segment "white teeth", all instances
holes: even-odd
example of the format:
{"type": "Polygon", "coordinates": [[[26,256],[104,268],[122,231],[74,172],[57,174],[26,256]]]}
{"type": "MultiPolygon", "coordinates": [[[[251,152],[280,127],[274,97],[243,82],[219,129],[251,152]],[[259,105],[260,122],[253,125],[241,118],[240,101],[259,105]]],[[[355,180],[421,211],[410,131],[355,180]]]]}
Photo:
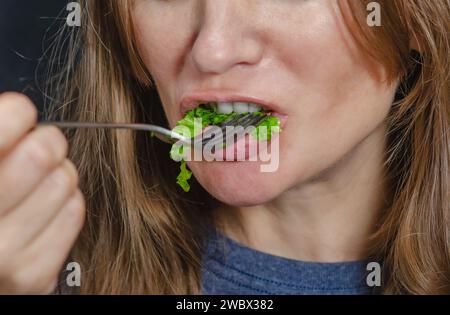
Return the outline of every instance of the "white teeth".
{"type": "Polygon", "coordinates": [[[238,102],[234,103],[233,104],[233,108],[234,112],[239,113],[247,113],[249,112],[249,108],[248,103],[238,102]]]}
{"type": "Polygon", "coordinates": [[[233,103],[217,103],[217,111],[220,113],[225,114],[229,114],[233,112],[233,103]]]}
{"type": "Polygon", "coordinates": [[[253,103],[248,103],[248,111],[252,113],[252,112],[256,112],[261,111],[262,107],[261,109],[261,106],[258,105],[253,103]]]}
{"type": "Polygon", "coordinates": [[[254,103],[236,102],[209,102],[211,103],[207,103],[210,107],[216,109],[218,113],[225,114],[229,114],[234,112],[237,113],[249,113],[257,112],[262,110],[261,106],[254,103]]]}

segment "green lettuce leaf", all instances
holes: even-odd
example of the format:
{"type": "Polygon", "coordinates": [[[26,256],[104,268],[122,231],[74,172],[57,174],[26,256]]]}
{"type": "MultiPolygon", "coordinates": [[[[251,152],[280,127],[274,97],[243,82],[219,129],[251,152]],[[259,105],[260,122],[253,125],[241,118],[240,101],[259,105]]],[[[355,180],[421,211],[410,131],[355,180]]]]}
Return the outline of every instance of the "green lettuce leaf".
{"type": "Polygon", "coordinates": [[[187,169],[187,165],[186,161],[182,160],[181,163],[180,168],[180,172],[177,178],[177,182],[180,187],[186,192],[189,192],[190,190],[190,186],[188,182],[188,180],[192,177],[192,173],[191,171],[187,169]]]}
{"type": "Polygon", "coordinates": [[[272,134],[274,132],[278,133],[281,131],[280,124],[280,119],[277,117],[273,116],[269,116],[261,122],[252,132],[252,136],[256,139],[260,141],[267,141],[271,140],[272,134]]]}

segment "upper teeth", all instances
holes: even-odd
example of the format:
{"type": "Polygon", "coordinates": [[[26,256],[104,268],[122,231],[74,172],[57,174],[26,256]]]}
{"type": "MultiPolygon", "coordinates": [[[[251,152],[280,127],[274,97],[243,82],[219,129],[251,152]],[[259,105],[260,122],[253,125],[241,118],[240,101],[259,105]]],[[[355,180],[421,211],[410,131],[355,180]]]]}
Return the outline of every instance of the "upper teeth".
{"type": "Polygon", "coordinates": [[[218,102],[216,103],[209,103],[213,106],[216,106],[217,110],[219,113],[228,114],[233,112],[240,113],[254,112],[261,111],[262,107],[259,105],[254,103],[236,102],[218,102]]]}

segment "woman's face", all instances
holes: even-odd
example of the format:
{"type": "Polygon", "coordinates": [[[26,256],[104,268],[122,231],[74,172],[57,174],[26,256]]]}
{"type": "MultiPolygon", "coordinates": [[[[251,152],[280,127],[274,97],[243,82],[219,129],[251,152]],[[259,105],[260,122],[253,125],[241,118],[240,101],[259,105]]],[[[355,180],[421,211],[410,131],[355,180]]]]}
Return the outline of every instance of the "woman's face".
{"type": "Polygon", "coordinates": [[[283,131],[279,136],[279,166],[275,172],[260,172],[260,162],[216,161],[189,162],[189,166],[202,186],[218,199],[230,205],[247,206],[268,202],[285,192],[318,179],[325,170],[331,169],[356,149],[365,140],[378,133],[391,105],[396,87],[385,83],[383,68],[360,52],[345,23],[336,1],[324,0],[216,0],[212,1],[192,0],[135,0],[133,18],[139,51],[156,85],[171,127],[182,117],[180,102],[191,95],[215,95],[221,97],[234,96],[251,97],[274,105],[274,110],[285,117],[283,131]]]}

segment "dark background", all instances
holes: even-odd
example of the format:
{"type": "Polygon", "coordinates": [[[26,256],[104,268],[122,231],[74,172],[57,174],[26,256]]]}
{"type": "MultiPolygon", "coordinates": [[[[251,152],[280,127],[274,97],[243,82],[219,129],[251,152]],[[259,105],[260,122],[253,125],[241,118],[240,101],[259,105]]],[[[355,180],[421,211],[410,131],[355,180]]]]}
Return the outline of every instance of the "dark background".
{"type": "MultiPolygon", "coordinates": [[[[55,31],[56,20],[59,15],[59,22],[66,15],[65,6],[70,1],[64,0],[0,0],[0,92],[11,91],[16,91],[26,93],[35,103],[42,110],[43,97],[35,81],[36,73],[38,80],[42,80],[42,73],[36,72],[36,68],[43,54],[44,50],[48,47],[50,40],[44,41],[44,37],[49,39],[55,31]]],[[[44,67],[47,60],[43,58],[41,63],[44,67]]]]}

